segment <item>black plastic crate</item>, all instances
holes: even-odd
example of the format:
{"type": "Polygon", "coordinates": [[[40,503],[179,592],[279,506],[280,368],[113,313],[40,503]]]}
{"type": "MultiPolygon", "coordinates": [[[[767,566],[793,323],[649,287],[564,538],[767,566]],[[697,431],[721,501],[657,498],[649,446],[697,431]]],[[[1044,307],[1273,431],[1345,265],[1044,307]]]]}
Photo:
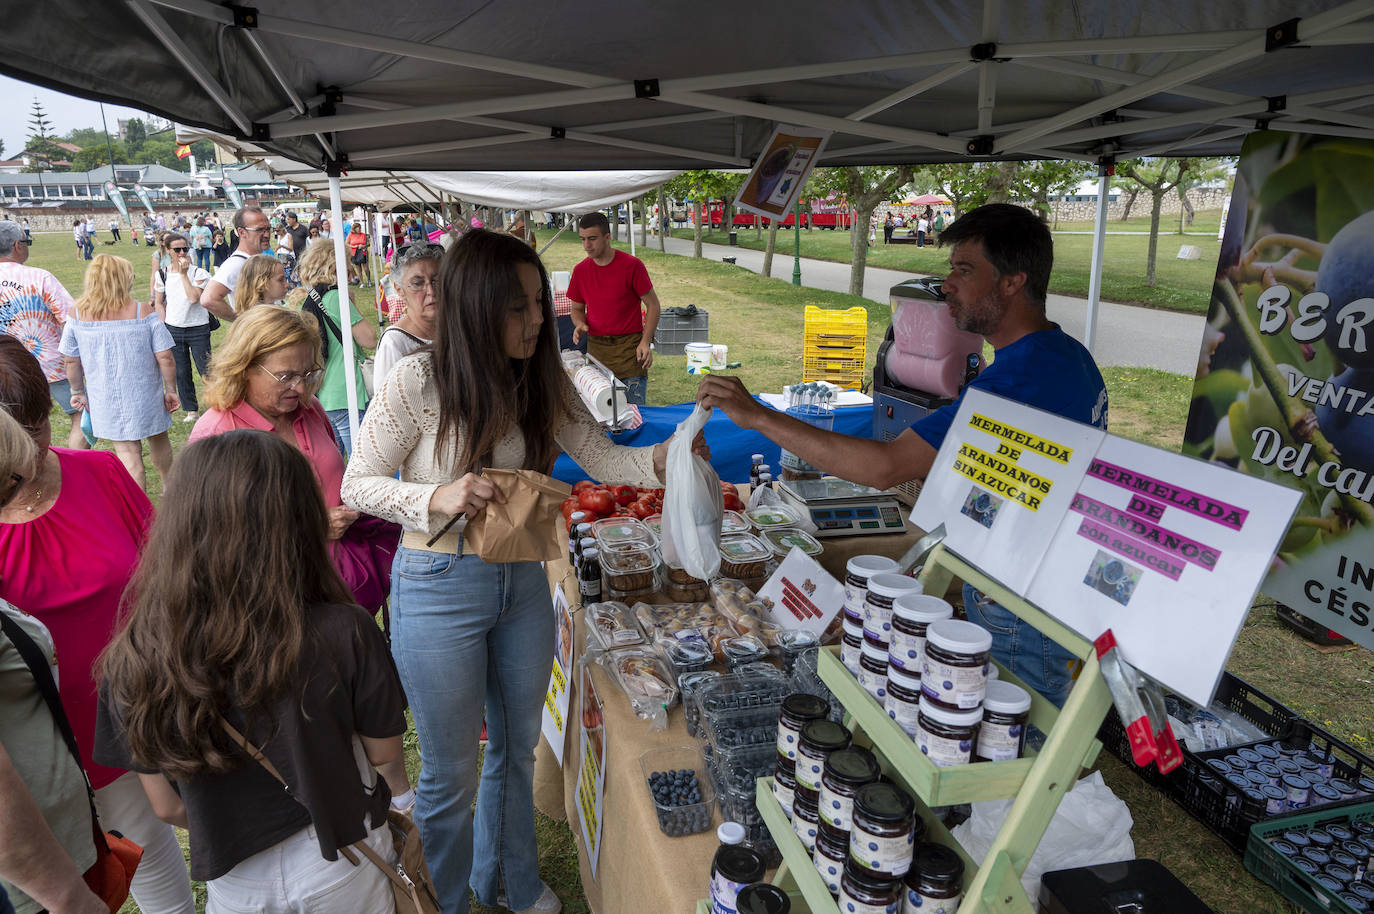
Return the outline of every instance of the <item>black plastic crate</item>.
{"type": "MultiPolygon", "coordinates": [[[[1275,818],[1244,799],[1238,789],[1212,773],[1206,760],[1233,754],[1239,750],[1286,737],[1315,747],[1314,754],[1331,760],[1338,777],[1354,778],[1374,776],[1374,760],[1304,719],[1292,710],[1228,671],[1219,684],[1214,700],[1268,734],[1270,738],[1196,754],[1184,746],[1184,763],[1169,775],[1161,775],[1155,766],[1135,767],[1123,725],[1114,708],[1110,709],[1098,734],[1105,748],[1132,768],[1144,780],[1162,791],[1239,853],[1244,854],[1251,826],[1275,818]]],[[[1368,798],[1360,797],[1330,805],[1338,806],[1368,798]]]]}

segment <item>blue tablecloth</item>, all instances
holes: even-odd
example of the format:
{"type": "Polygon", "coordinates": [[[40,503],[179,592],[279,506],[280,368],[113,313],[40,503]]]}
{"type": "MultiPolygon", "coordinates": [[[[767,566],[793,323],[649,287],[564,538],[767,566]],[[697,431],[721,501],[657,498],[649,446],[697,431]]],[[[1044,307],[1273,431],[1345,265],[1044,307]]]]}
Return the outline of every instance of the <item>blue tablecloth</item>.
{"type": "MultiPolygon", "coordinates": [[[[760,452],[778,475],[780,448],[759,433],[741,429],[721,411],[716,411],[707,422],[704,432],[712,454],[711,462],[722,480],[739,483],[748,482],[752,454],[760,452]]],[[[628,446],[648,446],[667,439],[679,424],[689,416],[695,404],[686,403],[663,407],[639,407],[645,423],[640,428],[611,435],[615,443],[628,446]]],[[[855,437],[872,438],[872,405],[840,407],[835,410],[834,430],[855,437]]],[[[553,476],[570,484],[590,476],[565,454],[558,457],[553,476]]]]}

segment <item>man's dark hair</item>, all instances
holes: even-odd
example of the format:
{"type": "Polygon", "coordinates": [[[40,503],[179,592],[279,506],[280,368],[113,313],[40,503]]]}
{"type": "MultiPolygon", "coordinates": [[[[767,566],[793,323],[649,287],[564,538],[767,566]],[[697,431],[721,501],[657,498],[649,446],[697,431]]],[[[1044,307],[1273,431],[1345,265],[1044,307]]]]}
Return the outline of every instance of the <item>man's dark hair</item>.
{"type": "Polygon", "coordinates": [[[980,242],[986,257],[1001,276],[1023,272],[1027,275],[1026,290],[1031,300],[1044,307],[1053,261],[1053,241],[1048,227],[1028,209],[1010,204],[989,204],[977,208],[963,215],[940,233],[939,242],[940,246],[953,246],[966,242],[980,242]]]}
{"type": "Polygon", "coordinates": [[[265,215],[259,206],[245,206],[235,212],[232,218],[232,224],[234,228],[240,230],[244,228],[246,217],[249,213],[256,213],[260,215],[265,215]]]}
{"type": "Polygon", "coordinates": [[[592,212],[584,215],[579,218],[578,223],[579,230],[598,228],[605,234],[609,235],[610,231],[610,225],[608,217],[603,212],[592,212]]]}

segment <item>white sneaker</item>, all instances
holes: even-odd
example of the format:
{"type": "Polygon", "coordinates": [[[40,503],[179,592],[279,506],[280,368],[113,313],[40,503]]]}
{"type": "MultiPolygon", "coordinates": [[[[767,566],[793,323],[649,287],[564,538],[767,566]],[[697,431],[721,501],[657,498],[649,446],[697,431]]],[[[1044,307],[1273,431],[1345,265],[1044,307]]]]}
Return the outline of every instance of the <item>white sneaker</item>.
{"type": "MultiPolygon", "coordinates": [[[[514,912],[514,914],[559,914],[562,910],[562,904],[560,899],[547,885],[543,885],[541,894],[534,904],[514,912]]],[[[509,910],[507,896],[498,894],[498,906],[509,910]]]]}
{"type": "Polygon", "coordinates": [[[198,420],[199,416],[198,412],[191,411],[186,414],[183,419],[183,423],[194,423],[198,420]]]}

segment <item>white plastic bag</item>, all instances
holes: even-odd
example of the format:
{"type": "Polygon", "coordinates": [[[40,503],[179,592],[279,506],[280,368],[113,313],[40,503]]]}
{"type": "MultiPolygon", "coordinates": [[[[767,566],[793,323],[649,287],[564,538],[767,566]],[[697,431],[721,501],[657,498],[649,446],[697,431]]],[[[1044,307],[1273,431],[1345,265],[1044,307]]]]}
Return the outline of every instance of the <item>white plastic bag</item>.
{"type": "Polygon", "coordinates": [[[707,461],[692,452],[693,440],[709,418],[710,410],[698,404],[690,416],[679,425],[668,445],[666,464],[661,546],[666,562],[680,567],[688,574],[702,580],[710,580],[718,576],[720,564],[719,541],[721,521],[723,516],[723,498],[718,475],[707,461]]]}
{"type": "MultiPolygon", "coordinates": [[[[752,490],[746,506],[747,510],[751,510],[757,507],[771,507],[783,504],[782,500],[775,490],[769,486],[758,486],[752,490]]],[[[819,530],[812,519],[809,511],[803,511],[801,519],[797,525],[799,529],[814,535],[819,530]]]]}
{"type": "MultiPolygon", "coordinates": [[[[1130,833],[1133,823],[1129,809],[1104,782],[1100,772],[1095,771],[1077,782],[1065,796],[1020,879],[1033,907],[1037,906],[1041,877],[1044,872],[1129,860],[1136,857],[1130,833]]],[[[1013,799],[973,803],[971,817],[951,832],[974,861],[982,861],[1009,813],[1013,799]]]]}

